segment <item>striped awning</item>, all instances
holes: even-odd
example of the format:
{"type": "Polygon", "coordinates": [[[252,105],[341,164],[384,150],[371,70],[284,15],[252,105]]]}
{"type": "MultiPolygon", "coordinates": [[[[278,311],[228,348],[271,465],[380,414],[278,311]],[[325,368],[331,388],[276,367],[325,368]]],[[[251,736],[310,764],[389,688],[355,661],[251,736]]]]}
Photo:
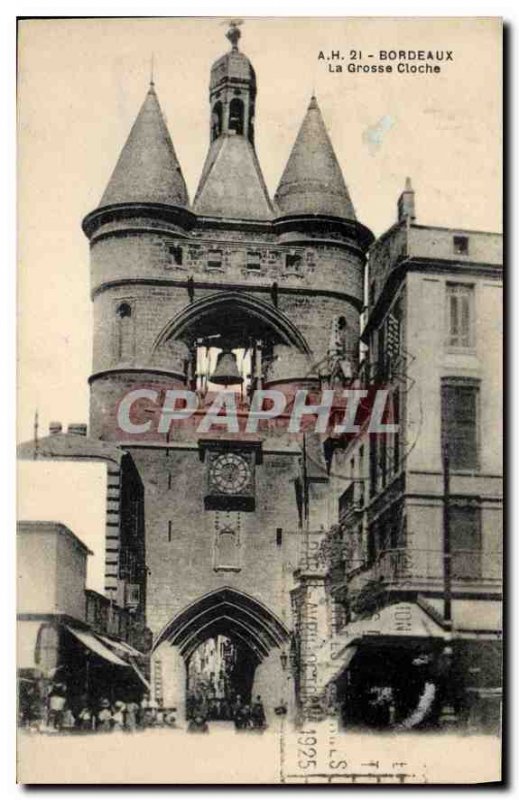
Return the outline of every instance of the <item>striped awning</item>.
{"type": "Polygon", "coordinates": [[[115,665],[126,667],[132,666],[124,661],[97,638],[93,633],[70,626],[66,626],[67,630],[85,647],[99,657],[115,665]]]}

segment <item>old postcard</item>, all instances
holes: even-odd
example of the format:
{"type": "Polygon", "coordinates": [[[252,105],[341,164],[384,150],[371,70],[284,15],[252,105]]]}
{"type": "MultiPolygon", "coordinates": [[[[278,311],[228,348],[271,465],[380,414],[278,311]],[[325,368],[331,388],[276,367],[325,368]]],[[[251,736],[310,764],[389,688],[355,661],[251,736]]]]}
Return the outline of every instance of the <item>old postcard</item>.
{"type": "Polygon", "coordinates": [[[188,18],[24,18],[18,23],[19,215],[19,377],[17,577],[18,779],[20,783],[374,784],[481,783],[501,781],[502,639],[502,22],[495,18],[188,18]]]}

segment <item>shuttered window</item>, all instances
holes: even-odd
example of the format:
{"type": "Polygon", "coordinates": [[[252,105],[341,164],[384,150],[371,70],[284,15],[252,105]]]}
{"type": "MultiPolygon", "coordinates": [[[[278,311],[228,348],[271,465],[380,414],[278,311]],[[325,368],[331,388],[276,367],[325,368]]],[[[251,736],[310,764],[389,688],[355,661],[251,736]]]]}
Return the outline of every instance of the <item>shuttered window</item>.
{"type": "Polygon", "coordinates": [[[454,348],[470,348],[474,346],[473,335],[474,319],[474,290],[473,286],[464,284],[447,284],[447,346],[454,348]]]}
{"type": "Polygon", "coordinates": [[[447,448],[450,462],[450,468],[456,470],[473,470],[479,468],[478,435],[478,407],[479,389],[477,383],[443,381],[442,389],[442,445],[447,448]]]}

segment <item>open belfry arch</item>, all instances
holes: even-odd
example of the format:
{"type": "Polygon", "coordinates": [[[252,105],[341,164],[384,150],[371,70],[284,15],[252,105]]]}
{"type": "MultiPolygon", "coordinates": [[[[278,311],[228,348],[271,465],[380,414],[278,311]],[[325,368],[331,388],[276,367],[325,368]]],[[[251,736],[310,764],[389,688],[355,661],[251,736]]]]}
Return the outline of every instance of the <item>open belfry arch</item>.
{"type": "Polygon", "coordinates": [[[287,316],[265,300],[242,292],[223,290],[203,297],[192,303],[173,319],[160,334],[154,346],[154,350],[166,341],[177,339],[189,341],[199,336],[209,335],[219,328],[227,327],[229,337],[237,341],[253,338],[270,340],[274,343],[294,348],[296,352],[310,355],[310,350],[307,342],[298,329],[287,316]]]}
{"type": "MultiPolygon", "coordinates": [[[[209,81],[209,147],[194,200],[191,204],[179,159],[164,118],[153,80],[98,207],[82,221],[91,248],[91,292],[94,310],[93,370],[90,379],[90,435],[123,448],[131,457],[144,488],[144,509],[146,622],[154,634],[152,689],[161,702],[185,708],[187,669],[208,637],[236,647],[237,678],[244,692],[261,692],[268,715],[282,699],[294,708],[294,681],[288,678],[287,651],[294,628],[291,601],[301,537],[301,441],[267,435],[228,438],[184,431],[179,437],[155,430],[139,441],[122,432],[116,415],[122,399],[136,387],[196,389],[202,393],[213,386],[239,391],[240,402],[246,405],[254,388],[293,385],[319,388],[334,356],[354,370],[358,361],[358,342],[366,253],[373,236],[356,218],[353,205],[316,98],[312,97],[274,198],[269,195],[255,148],[259,132],[256,108],[258,85],[253,65],[239,47],[240,29],[232,23],[228,33],[231,49],[214,62],[209,81]]],[[[327,478],[323,473],[310,485],[312,524],[317,530],[333,521],[335,506],[327,501],[327,478]]],[[[179,94],[175,114],[183,114],[179,94]]]]}

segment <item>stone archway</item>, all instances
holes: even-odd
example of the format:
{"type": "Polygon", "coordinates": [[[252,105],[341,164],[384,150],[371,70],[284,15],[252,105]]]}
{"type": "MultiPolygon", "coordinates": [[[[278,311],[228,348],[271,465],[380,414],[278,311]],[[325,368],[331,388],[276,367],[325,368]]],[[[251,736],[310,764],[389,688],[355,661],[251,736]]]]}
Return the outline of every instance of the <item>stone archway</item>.
{"type": "Polygon", "coordinates": [[[232,642],[238,655],[234,687],[237,692],[245,694],[245,701],[260,693],[267,711],[272,712],[283,698],[288,704],[292,705],[292,689],[288,687],[288,676],[285,655],[288,651],[290,635],[283,622],[264,605],[249,595],[228,586],[202,596],[185,608],[166,624],[154,642],[152,680],[159,683],[164,705],[176,707],[178,721],[184,721],[186,713],[186,695],[190,662],[199,647],[209,640],[223,637],[232,642]]]}

